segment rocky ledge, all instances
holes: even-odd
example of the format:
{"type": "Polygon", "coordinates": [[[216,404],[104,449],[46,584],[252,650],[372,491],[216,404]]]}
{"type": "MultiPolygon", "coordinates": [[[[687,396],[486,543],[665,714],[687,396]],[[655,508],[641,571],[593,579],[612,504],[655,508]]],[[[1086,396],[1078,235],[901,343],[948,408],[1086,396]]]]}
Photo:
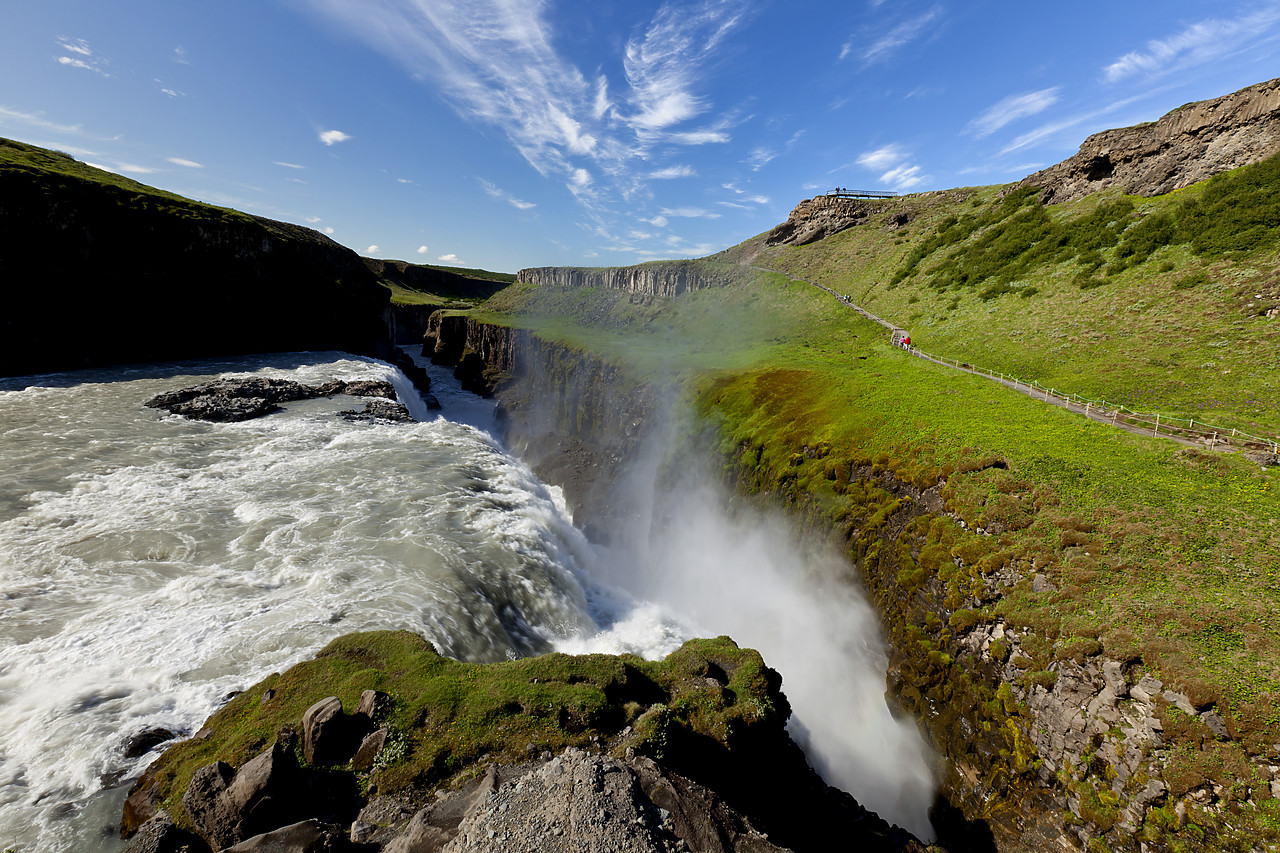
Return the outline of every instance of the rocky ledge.
{"type": "Polygon", "coordinates": [[[778,677],[754,651],[739,648],[728,638],[690,641],[661,663],[626,655],[552,655],[481,666],[443,658],[421,637],[400,631],[342,636],[310,660],[256,684],[213,716],[193,738],[170,747],[136,783],[125,806],[122,825],[131,853],[231,851],[568,851],[758,853],[786,850],[828,850],[837,838],[841,847],[872,851],[923,851],[928,848],[820,781],[784,729],[790,711],[778,677]]]}
{"type": "Polygon", "coordinates": [[[1023,179],[1018,185],[1043,187],[1041,198],[1046,203],[1066,202],[1115,186],[1130,194],[1147,197],[1171,192],[1228,170],[1259,162],[1280,152],[1280,77],[1219,98],[1183,105],[1154,122],[1126,128],[1107,130],[1088,137],[1075,156],[1023,179]]]}
{"type": "Polygon", "coordinates": [[[160,394],[147,401],[145,405],[197,420],[216,422],[236,422],[256,418],[280,410],[280,403],[340,395],[383,398],[367,405],[363,412],[343,412],[355,418],[377,418],[393,420],[411,420],[405,407],[397,402],[394,388],[389,382],[378,380],[331,381],[315,386],[278,378],[249,377],[221,379],[160,394]]]}

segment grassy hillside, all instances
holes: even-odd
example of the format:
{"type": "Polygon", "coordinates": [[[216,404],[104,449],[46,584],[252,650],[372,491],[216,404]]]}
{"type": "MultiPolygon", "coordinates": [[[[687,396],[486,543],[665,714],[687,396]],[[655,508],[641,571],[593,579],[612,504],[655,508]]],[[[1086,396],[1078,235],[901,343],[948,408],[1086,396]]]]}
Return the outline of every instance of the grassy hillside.
{"type": "MultiPolygon", "coordinates": [[[[1173,817],[1172,805],[1152,809],[1139,837],[1188,849],[1241,849],[1280,830],[1280,802],[1269,798],[1265,768],[1280,737],[1280,556],[1280,495],[1275,472],[1234,453],[1214,453],[1097,424],[990,382],[918,360],[888,345],[887,333],[816,288],[745,268],[734,284],[666,299],[597,289],[515,286],[488,301],[485,316],[601,352],[644,371],[683,376],[696,409],[716,428],[728,477],[788,502],[843,534],[877,595],[912,704],[976,708],[994,742],[983,773],[1030,783],[1035,758],[1017,732],[1027,710],[997,692],[987,676],[954,658],[955,644],[974,624],[999,622],[1026,635],[1019,663],[1023,686],[1052,685],[1058,662],[1104,655],[1155,676],[1225,719],[1231,736],[1221,740],[1174,709],[1164,710],[1166,748],[1160,770],[1173,798],[1216,784],[1220,805],[1187,819],[1173,817]],[[881,474],[921,490],[940,485],[946,513],[916,521],[882,541],[907,498],[884,487],[881,474]],[[927,599],[946,604],[932,610],[914,603],[927,599]]],[[[1147,411],[1180,412],[1221,424],[1280,436],[1280,404],[1274,368],[1280,358],[1280,290],[1273,196],[1280,172],[1273,160],[1158,199],[1132,199],[1110,193],[1047,209],[1032,195],[987,186],[888,201],[913,213],[907,227],[888,231],[876,219],[808,246],[765,249],[761,237],[714,258],[766,266],[821,283],[909,329],[916,344],[927,350],[1147,411]]],[[[1064,789],[1085,803],[1095,831],[1115,825],[1121,805],[1100,765],[1060,779],[1064,789]]],[[[1018,814],[1018,783],[988,807],[1018,814]]],[[[934,735],[944,744],[960,735],[946,714],[934,735]]]]}
{"type": "Polygon", "coordinates": [[[909,225],[890,233],[873,220],[811,245],[759,250],[759,239],[736,249],[736,255],[755,255],[754,263],[785,271],[851,295],[854,302],[910,330],[914,343],[923,349],[1092,398],[1268,434],[1280,434],[1280,256],[1280,159],[1275,158],[1165,196],[1143,200],[1108,191],[1062,206],[1042,207],[1031,189],[1003,195],[1000,186],[912,196],[896,203],[913,212],[909,225]]]}

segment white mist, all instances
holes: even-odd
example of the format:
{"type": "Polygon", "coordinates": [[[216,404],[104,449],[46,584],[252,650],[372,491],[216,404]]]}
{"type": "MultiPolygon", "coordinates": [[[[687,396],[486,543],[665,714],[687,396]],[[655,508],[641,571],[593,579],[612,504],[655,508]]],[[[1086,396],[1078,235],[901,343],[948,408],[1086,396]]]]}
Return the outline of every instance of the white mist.
{"type": "Polygon", "coordinates": [[[690,475],[673,489],[657,494],[659,520],[627,546],[613,549],[612,581],[630,587],[638,595],[667,605],[694,624],[699,636],[730,635],[740,644],[760,650],[767,664],[782,672],[784,690],[794,710],[791,732],[826,781],[846,791],[882,817],[929,841],[934,834],[927,814],[936,792],[936,757],[912,722],[893,718],[884,698],[887,659],[876,613],[848,578],[848,567],[833,550],[801,546],[798,532],[786,520],[749,508],[729,512],[727,496],[707,478],[690,475]]]}

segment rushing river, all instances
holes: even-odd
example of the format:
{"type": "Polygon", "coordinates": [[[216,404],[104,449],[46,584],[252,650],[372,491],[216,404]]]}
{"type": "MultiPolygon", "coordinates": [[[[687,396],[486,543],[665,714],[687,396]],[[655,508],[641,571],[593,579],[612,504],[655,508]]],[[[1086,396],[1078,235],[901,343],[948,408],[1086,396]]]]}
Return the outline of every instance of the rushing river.
{"type": "MultiPolygon", "coordinates": [[[[792,677],[784,652],[734,630],[731,618],[688,605],[700,590],[631,587],[647,599],[609,584],[618,556],[592,547],[573,526],[561,499],[490,437],[492,405],[462,391],[440,370],[432,389],[445,405],[440,417],[428,411],[397,369],[382,363],[335,353],[303,353],[0,380],[0,847],[29,851],[114,851],[123,844],[111,833],[129,784],[158,753],[125,758],[129,739],[152,726],[190,735],[232,693],[304,659],[340,633],[401,628],[423,634],[446,656],[487,661],[560,649],[664,655],[695,634],[730,633],[782,670],[800,721],[820,747],[828,724],[811,725],[805,707],[846,701],[831,681],[853,681],[844,670],[792,677]],[[316,385],[330,379],[389,378],[420,423],[350,423],[335,414],[364,402],[342,397],[290,403],[282,413],[239,424],[202,424],[143,407],[150,396],[222,375],[271,375],[316,385]]],[[[906,783],[849,785],[838,767],[851,747],[838,745],[822,763],[830,778],[915,832],[927,833],[928,759],[916,739],[872,707],[873,720],[853,708],[840,711],[857,740],[880,743],[914,768],[906,783]]],[[[839,639],[836,667],[855,668],[882,709],[883,663],[874,634],[859,631],[852,654],[839,639]]],[[[867,759],[855,758],[852,773],[868,775],[867,759]]]]}

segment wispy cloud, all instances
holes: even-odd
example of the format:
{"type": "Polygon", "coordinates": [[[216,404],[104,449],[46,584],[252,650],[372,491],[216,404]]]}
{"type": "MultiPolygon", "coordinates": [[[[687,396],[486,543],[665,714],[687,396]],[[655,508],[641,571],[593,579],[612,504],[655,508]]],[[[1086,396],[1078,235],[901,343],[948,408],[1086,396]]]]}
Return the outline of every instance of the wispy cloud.
{"type": "Polygon", "coordinates": [[[1271,1],[1261,8],[1235,19],[1207,19],[1191,25],[1175,35],[1148,42],[1145,49],[1131,52],[1103,68],[1103,76],[1109,82],[1116,82],[1136,75],[1153,76],[1176,67],[1181,68],[1200,64],[1246,48],[1262,39],[1274,37],[1276,28],[1280,23],[1280,4],[1271,1]]]}
{"type": "Polygon", "coordinates": [[[662,217],[675,218],[697,218],[716,219],[721,218],[721,214],[706,210],[707,209],[688,207],[680,208],[664,208],[660,210],[662,217]]]}
{"type": "Polygon", "coordinates": [[[321,142],[327,146],[331,146],[338,143],[350,140],[352,138],[350,135],[338,130],[327,130],[318,132],[318,137],[321,142]]]}
{"type": "Polygon", "coordinates": [[[191,64],[186,52],[182,46],[179,46],[174,49],[172,57],[174,62],[185,65],[191,64]]]}
{"type": "Polygon", "coordinates": [[[900,191],[908,190],[924,182],[929,176],[922,174],[922,168],[917,164],[911,162],[912,155],[897,144],[890,144],[862,154],[855,160],[857,164],[873,171],[885,170],[879,176],[880,182],[900,191]]]}
{"type": "Polygon", "coordinates": [[[1037,144],[1075,127],[1101,118],[1148,96],[1150,93],[1145,92],[1140,94],[1108,104],[1098,109],[1088,111],[1045,124],[1017,137],[1000,152],[1002,155],[1037,144]]]}
{"type": "Polygon", "coordinates": [[[204,168],[202,164],[186,159],[174,157],[167,158],[169,163],[185,167],[199,169],[204,168]]]}
{"type": "Polygon", "coordinates": [[[690,165],[676,165],[656,170],[649,173],[649,178],[660,180],[666,180],[691,177],[696,176],[696,171],[690,165]]]}
{"type": "Polygon", "coordinates": [[[56,41],[65,54],[55,57],[58,63],[65,66],[83,69],[93,72],[105,77],[111,76],[106,69],[107,61],[95,55],[85,40],[60,37],[56,41]]]}
{"type": "Polygon", "coordinates": [[[501,189],[491,182],[480,178],[479,181],[486,194],[506,202],[520,210],[527,210],[537,207],[535,203],[524,201],[513,196],[509,193],[501,189]]]}
{"type": "Polygon", "coordinates": [[[616,60],[622,68],[621,79],[597,70],[585,73],[555,47],[559,39],[550,20],[550,6],[543,0],[387,0],[375,4],[354,0],[305,0],[311,7],[401,63],[414,77],[432,83],[463,118],[499,128],[523,158],[544,177],[556,177],[590,210],[628,196],[652,176],[651,154],[656,147],[699,145],[728,142],[736,118],[715,112],[705,77],[708,69],[746,14],[743,0],[667,0],[624,44],[616,60]]]}
{"type": "Polygon", "coordinates": [[[300,170],[305,168],[304,166],[297,164],[281,161],[274,161],[273,164],[283,167],[300,170]]]}
{"type": "Polygon", "coordinates": [[[865,66],[889,60],[900,48],[927,34],[934,25],[942,19],[943,15],[941,7],[936,6],[923,13],[898,23],[886,32],[872,38],[860,48],[857,43],[862,40],[858,37],[850,38],[843,46],[838,59],[842,60],[855,53],[865,66]]]}
{"type": "Polygon", "coordinates": [[[80,133],[82,129],[81,125],[69,125],[56,123],[45,119],[42,113],[26,113],[13,110],[0,106],[0,121],[21,123],[49,131],[68,134],[75,134],[80,133]]]}
{"type": "Polygon", "coordinates": [[[982,138],[1017,120],[1038,114],[1057,102],[1060,87],[1052,87],[1033,92],[1005,97],[969,123],[967,130],[977,137],[982,138]]]}

